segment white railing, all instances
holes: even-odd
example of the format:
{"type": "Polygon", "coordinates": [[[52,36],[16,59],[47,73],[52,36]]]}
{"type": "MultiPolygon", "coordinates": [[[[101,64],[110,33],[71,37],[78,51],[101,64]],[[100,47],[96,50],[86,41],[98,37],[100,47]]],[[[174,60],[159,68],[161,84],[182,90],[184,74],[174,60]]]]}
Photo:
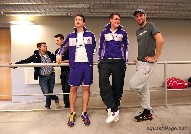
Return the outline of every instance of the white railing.
{"type": "MultiPolygon", "coordinates": [[[[164,84],[165,92],[165,107],[167,107],[168,103],[167,101],[168,95],[167,83],[166,83],[168,71],[168,64],[191,64],[191,61],[160,61],[162,62],[157,62],[157,64],[164,64],[164,76],[165,86],[164,84]]],[[[19,67],[36,67],[51,66],[56,66],[54,67],[63,66],[67,66],[70,64],[66,63],[59,64],[55,63],[45,63],[47,64],[41,63],[31,63],[27,64],[14,64],[8,65],[4,64],[0,64],[0,67],[8,67],[12,68],[19,67]]],[[[44,94],[16,94],[12,95],[0,95],[1,96],[31,96],[46,95],[44,94]]],[[[49,95],[55,95],[70,94],[68,93],[58,93],[54,94],[46,94],[49,95]]],[[[128,65],[135,65],[135,63],[133,62],[128,62],[128,65]]],[[[94,63],[94,65],[96,65],[99,63],[94,63]]]]}

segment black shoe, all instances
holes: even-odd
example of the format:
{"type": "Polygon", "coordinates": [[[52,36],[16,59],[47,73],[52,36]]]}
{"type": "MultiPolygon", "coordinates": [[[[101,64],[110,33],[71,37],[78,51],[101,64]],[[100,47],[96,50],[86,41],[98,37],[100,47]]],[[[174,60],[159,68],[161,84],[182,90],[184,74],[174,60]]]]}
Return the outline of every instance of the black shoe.
{"type": "Polygon", "coordinates": [[[149,120],[151,121],[153,118],[151,112],[150,114],[150,110],[143,109],[145,110],[139,115],[134,117],[134,119],[137,123],[138,122],[149,120]]]}
{"type": "Polygon", "coordinates": [[[50,106],[46,106],[45,105],[46,109],[51,109],[50,106]]]}
{"type": "Polygon", "coordinates": [[[70,108],[70,105],[66,104],[65,103],[65,108],[70,108]]]}

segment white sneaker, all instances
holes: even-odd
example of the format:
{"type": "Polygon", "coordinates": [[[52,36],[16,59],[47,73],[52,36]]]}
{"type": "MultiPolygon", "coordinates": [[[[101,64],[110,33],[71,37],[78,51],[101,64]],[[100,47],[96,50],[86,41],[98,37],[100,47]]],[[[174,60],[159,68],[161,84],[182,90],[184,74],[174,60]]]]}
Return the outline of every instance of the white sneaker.
{"type": "Polygon", "coordinates": [[[119,114],[115,117],[114,122],[118,122],[119,120],[119,114]]]}
{"type": "MultiPolygon", "coordinates": [[[[106,118],[109,118],[111,112],[111,108],[109,108],[108,107],[107,112],[108,117],[106,118]]],[[[118,114],[113,121],[116,122],[120,121],[119,120],[119,112],[118,114]]],[[[118,111],[119,111],[119,110],[118,109],[118,111]]]]}
{"type": "MultiPolygon", "coordinates": [[[[106,118],[109,118],[111,112],[111,108],[109,108],[108,107],[107,112],[108,117],[106,118]]],[[[120,121],[119,120],[119,112],[118,114],[113,121],[116,122],[120,121]]],[[[119,110],[118,109],[118,111],[119,111],[119,110]]]]}
{"type": "Polygon", "coordinates": [[[108,112],[108,116],[106,120],[106,123],[111,123],[112,121],[117,122],[119,119],[119,110],[116,112],[108,112]]]}
{"type": "Polygon", "coordinates": [[[109,116],[111,112],[111,108],[108,108],[107,111],[107,115],[109,116]]]}

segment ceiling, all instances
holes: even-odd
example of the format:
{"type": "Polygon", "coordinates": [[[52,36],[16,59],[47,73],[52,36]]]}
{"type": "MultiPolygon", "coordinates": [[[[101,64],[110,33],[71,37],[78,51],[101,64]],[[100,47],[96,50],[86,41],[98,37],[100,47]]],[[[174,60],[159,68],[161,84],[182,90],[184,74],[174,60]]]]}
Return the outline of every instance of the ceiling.
{"type": "Polygon", "coordinates": [[[191,0],[0,0],[0,15],[5,16],[23,15],[42,16],[72,16],[78,13],[81,13],[86,16],[103,16],[103,17],[107,16],[112,12],[116,12],[120,13],[122,17],[133,17],[133,11],[137,9],[138,8],[142,8],[146,11],[147,15],[147,17],[152,18],[166,18],[187,19],[191,19],[191,0]]]}

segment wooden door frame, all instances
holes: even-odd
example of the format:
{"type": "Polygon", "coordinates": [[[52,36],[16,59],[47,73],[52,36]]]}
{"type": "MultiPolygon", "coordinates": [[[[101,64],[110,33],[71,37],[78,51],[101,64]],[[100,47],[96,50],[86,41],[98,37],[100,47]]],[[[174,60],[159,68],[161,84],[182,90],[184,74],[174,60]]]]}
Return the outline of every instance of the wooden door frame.
{"type": "MultiPolygon", "coordinates": [[[[0,64],[5,64],[6,62],[10,62],[11,56],[11,32],[10,27],[0,27],[0,34],[1,32],[0,39],[1,37],[0,42],[0,55],[1,59],[0,60],[0,64]]],[[[0,96],[0,101],[8,101],[12,100],[12,85],[11,74],[11,70],[12,69],[8,68],[2,67],[4,68],[0,68],[2,78],[1,76],[0,81],[0,94],[7,95],[9,96],[0,96]],[[8,84],[10,85],[7,85],[8,84]]]]}

